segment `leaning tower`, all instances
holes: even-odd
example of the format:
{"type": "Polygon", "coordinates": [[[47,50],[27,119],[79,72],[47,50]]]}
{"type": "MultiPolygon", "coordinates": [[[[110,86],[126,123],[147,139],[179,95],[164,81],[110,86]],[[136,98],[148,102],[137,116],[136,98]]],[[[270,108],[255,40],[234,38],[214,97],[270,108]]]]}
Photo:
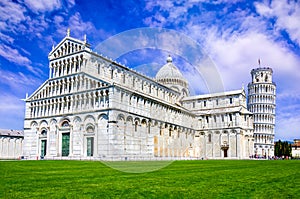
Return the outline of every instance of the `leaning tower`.
{"type": "Polygon", "coordinates": [[[254,154],[260,157],[265,157],[274,156],[274,146],[275,124],[275,110],[276,104],[275,100],[276,96],[276,86],[274,82],[272,82],[272,76],[273,72],[271,68],[267,67],[259,67],[251,71],[252,78],[252,82],[248,84],[248,110],[253,113],[254,135],[254,154]]]}

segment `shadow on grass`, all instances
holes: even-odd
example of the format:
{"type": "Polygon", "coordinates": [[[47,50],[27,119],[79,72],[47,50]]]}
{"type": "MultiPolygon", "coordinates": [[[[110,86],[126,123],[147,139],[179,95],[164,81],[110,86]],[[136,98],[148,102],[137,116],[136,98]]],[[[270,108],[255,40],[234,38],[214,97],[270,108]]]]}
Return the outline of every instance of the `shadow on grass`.
{"type": "Polygon", "coordinates": [[[122,172],[131,173],[143,173],[156,171],[168,166],[169,165],[175,161],[102,161],[102,163],[111,168],[118,170],[122,172]]]}

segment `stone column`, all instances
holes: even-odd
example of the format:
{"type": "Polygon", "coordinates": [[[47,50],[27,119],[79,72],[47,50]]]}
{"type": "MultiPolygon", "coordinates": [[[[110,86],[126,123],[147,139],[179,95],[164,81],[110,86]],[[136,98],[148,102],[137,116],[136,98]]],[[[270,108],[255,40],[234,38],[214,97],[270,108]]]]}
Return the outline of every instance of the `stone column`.
{"type": "Polygon", "coordinates": [[[96,121],[95,125],[95,129],[94,130],[95,134],[94,139],[94,155],[92,156],[97,157],[98,157],[98,124],[96,121]]]}
{"type": "Polygon", "coordinates": [[[220,156],[221,158],[225,156],[224,155],[222,148],[221,150],[222,142],[222,132],[219,132],[219,147],[220,151],[219,149],[220,153],[220,156]]]}
{"type": "Polygon", "coordinates": [[[77,62],[75,58],[72,63],[72,73],[75,73],[76,71],[76,62],[77,62]]]}
{"type": "Polygon", "coordinates": [[[40,105],[38,101],[37,104],[37,110],[36,117],[39,117],[40,113],[40,105]]]}
{"type": "Polygon", "coordinates": [[[71,83],[69,77],[66,81],[66,88],[67,92],[65,93],[70,93],[71,91],[71,83]]]}
{"type": "Polygon", "coordinates": [[[73,132],[73,125],[70,125],[70,148],[69,157],[72,156],[73,156],[73,135],[74,137],[73,132]]]}
{"type": "Polygon", "coordinates": [[[231,151],[230,147],[232,147],[230,144],[230,131],[228,131],[228,143],[227,143],[229,147],[227,151],[228,155],[228,157],[232,158],[231,157],[231,151]]]}
{"type": "Polygon", "coordinates": [[[206,137],[207,133],[205,130],[204,133],[203,138],[204,136],[203,141],[203,155],[204,157],[202,158],[207,158],[207,152],[206,147],[207,149],[206,137]]]}
{"type": "Polygon", "coordinates": [[[74,103],[74,96],[71,96],[70,99],[70,107],[69,112],[73,113],[74,107],[73,109],[74,103]]]}
{"type": "Polygon", "coordinates": [[[57,104],[55,99],[53,102],[53,108],[52,115],[56,115],[57,109],[57,104]]]}
{"type": "Polygon", "coordinates": [[[215,142],[214,139],[215,135],[214,137],[215,132],[212,131],[211,135],[211,139],[212,151],[212,157],[215,158],[215,151],[214,149],[215,145],[214,147],[215,142]]]}
{"type": "Polygon", "coordinates": [[[80,90],[85,90],[84,87],[85,85],[84,80],[85,80],[83,76],[80,76],[81,88],[80,90]]]}
{"type": "Polygon", "coordinates": [[[52,66],[50,64],[49,71],[49,79],[53,78],[52,77],[52,66]]]}
{"type": "Polygon", "coordinates": [[[241,157],[241,153],[242,155],[241,150],[241,146],[240,148],[241,143],[241,139],[240,130],[235,130],[236,132],[236,152],[237,150],[236,154],[237,152],[237,156],[240,160],[241,157]]]}
{"type": "Polygon", "coordinates": [[[66,94],[67,83],[64,79],[62,82],[62,94],[66,94]]]}
{"type": "Polygon", "coordinates": [[[63,67],[63,74],[64,76],[67,75],[67,62],[65,59],[64,61],[63,64],[64,62],[63,67]]]}
{"type": "Polygon", "coordinates": [[[70,91],[72,94],[74,91],[74,81],[73,76],[70,81],[71,90],[70,91]]]}
{"type": "Polygon", "coordinates": [[[52,78],[55,78],[56,76],[56,67],[54,63],[52,73],[52,78]]]}
{"type": "Polygon", "coordinates": [[[57,77],[57,73],[58,69],[57,71],[57,66],[55,62],[54,66],[53,70],[54,68],[53,75],[54,78],[57,77]]]}

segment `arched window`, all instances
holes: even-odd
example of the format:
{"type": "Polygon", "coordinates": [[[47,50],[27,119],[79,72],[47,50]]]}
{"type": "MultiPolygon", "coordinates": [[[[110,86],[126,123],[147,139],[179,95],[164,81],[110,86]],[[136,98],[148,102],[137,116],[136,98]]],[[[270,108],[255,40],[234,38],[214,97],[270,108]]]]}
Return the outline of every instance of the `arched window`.
{"type": "Polygon", "coordinates": [[[47,131],[48,130],[44,129],[41,131],[41,135],[46,136],[47,135],[47,131]]]}
{"type": "Polygon", "coordinates": [[[211,142],[211,134],[209,134],[208,137],[208,142],[211,142]]]}
{"type": "Polygon", "coordinates": [[[69,122],[68,121],[64,121],[62,124],[62,127],[69,127],[69,122]]]}
{"type": "Polygon", "coordinates": [[[138,122],[136,120],[135,125],[135,132],[137,132],[137,130],[138,122]]]}
{"type": "Polygon", "coordinates": [[[87,133],[94,133],[94,128],[92,126],[88,126],[86,130],[87,133]]]}

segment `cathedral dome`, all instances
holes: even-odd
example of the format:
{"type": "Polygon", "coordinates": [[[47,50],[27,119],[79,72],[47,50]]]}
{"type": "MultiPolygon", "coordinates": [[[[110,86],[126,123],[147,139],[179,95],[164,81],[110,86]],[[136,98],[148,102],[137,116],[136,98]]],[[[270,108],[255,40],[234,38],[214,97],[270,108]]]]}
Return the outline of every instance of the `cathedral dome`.
{"type": "Polygon", "coordinates": [[[188,96],[189,94],[188,83],[186,79],[184,78],[182,74],[179,70],[172,62],[172,58],[169,56],[167,59],[167,64],[166,64],[157,72],[156,76],[156,80],[160,83],[172,89],[177,91],[177,92],[181,93],[182,96],[188,96]]]}
{"type": "Polygon", "coordinates": [[[159,82],[159,80],[168,79],[179,79],[185,81],[186,81],[182,74],[176,66],[172,63],[172,59],[170,55],[167,59],[167,64],[166,64],[158,71],[156,75],[156,78],[159,82]]]}

